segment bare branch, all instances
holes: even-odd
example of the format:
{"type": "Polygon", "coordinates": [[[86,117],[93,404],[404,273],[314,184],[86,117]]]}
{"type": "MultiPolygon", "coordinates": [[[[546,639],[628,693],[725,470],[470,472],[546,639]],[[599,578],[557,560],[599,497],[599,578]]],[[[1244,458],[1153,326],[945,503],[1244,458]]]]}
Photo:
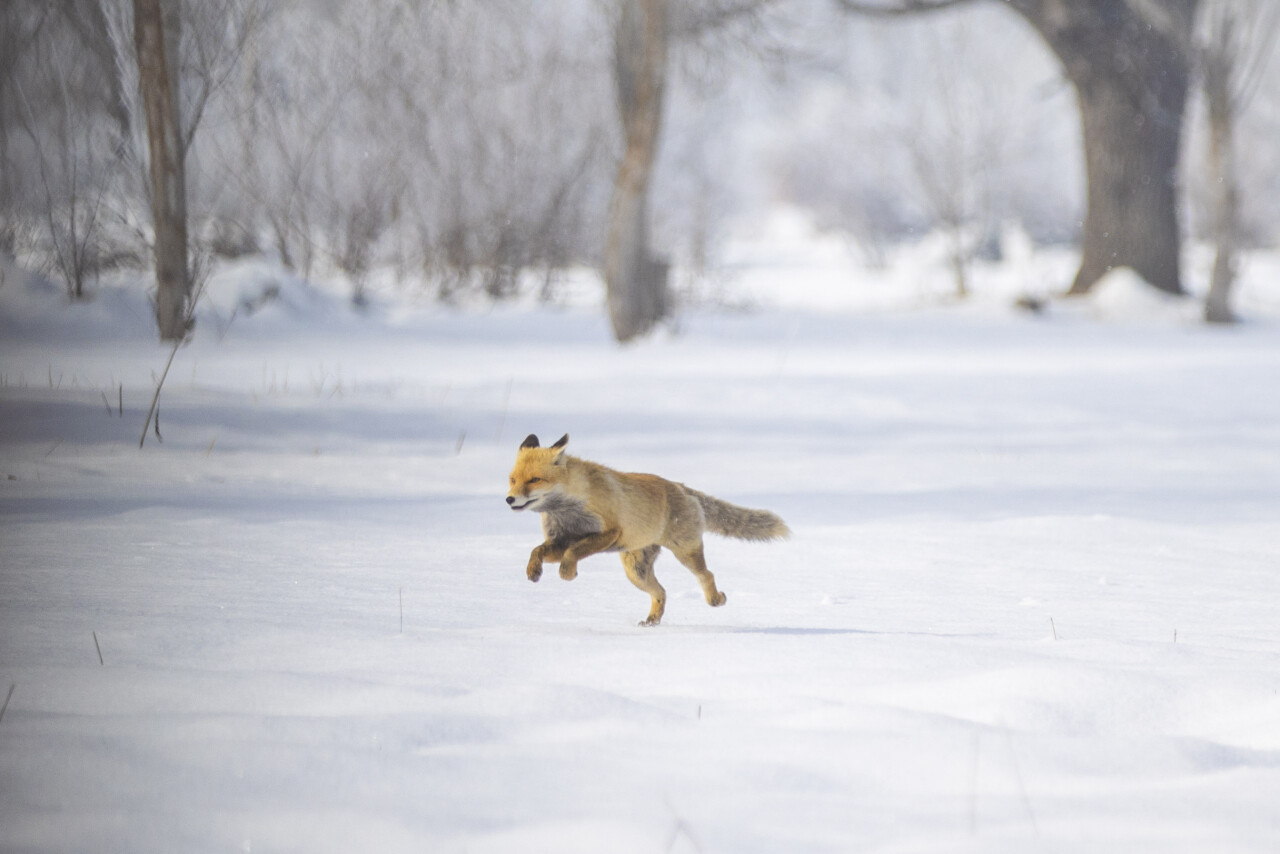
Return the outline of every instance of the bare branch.
{"type": "Polygon", "coordinates": [[[845,11],[868,16],[881,17],[897,17],[938,11],[969,4],[974,0],[896,0],[881,3],[858,0],[834,0],[838,6],[845,11]]]}
{"type": "Polygon", "coordinates": [[[228,0],[213,9],[211,17],[198,21],[186,29],[193,46],[186,51],[193,61],[191,70],[197,81],[197,90],[186,110],[185,123],[182,133],[182,145],[184,153],[191,147],[209,102],[227,83],[234,73],[250,42],[261,28],[265,15],[259,0],[228,0]],[[230,29],[229,39],[225,32],[230,29]]]}
{"type": "Polygon", "coordinates": [[[683,7],[673,11],[671,28],[674,39],[695,38],[709,31],[732,25],[740,21],[754,19],[769,7],[778,5],[778,0],[723,0],[708,7],[702,6],[683,7]]]}

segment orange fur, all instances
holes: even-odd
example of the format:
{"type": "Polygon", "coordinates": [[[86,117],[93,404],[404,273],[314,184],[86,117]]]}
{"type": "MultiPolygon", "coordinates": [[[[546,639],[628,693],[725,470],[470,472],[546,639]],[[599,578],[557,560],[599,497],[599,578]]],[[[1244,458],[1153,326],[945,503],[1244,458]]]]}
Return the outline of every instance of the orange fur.
{"type": "Polygon", "coordinates": [[[666,547],[697,577],[709,605],[720,606],[726,602],[704,560],[702,534],[706,531],[752,540],[783,538],[791,533],[783,521],[772,512],[741,508],[654,475],[619,472],[566,454],[567,435],[549,448],[541,448],[536,436],[530,435],[520,447],[511,475],[507,502],[515,511],[529,509],[542,514],[544,542],[532,550],[526,572],[531,582],[540,580],[543,562],[560,562],[560,576],[568,581],[576,577],[578,560],[603,551],[619,551],[629,580],[651,596],[651,610],[642,625],[658,625],[665,610],[665,591],[653,575],[653,564],[660,547],[666,547]]]}

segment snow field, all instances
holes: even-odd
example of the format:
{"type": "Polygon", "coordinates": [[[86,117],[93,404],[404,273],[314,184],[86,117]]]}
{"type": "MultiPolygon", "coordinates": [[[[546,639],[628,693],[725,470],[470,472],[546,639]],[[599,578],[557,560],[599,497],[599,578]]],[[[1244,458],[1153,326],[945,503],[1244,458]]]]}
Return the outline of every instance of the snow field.
{"type": "MultiPolygon", "coordinates": [[[[11,321],[0,339],[0,694],[15,686],[0,723],[0,851],[771,852],[1273,851],[1280,842],[1280,412],[1280,347],[1271,319],[1224,331],[1191,324],[1181,309],[1135,321],[1132,301],[1057,308],[1041,319],[1012,313],[1002,300],[923,309],[822,300],[765,313],[692,313],[676,334],[616,349],[595,307],[497,309],[484,313],[396,308],[363,320],[296,305],[202,327],[176,360],[161,401],[162,442],[136,447],[163,349],[99,320],[65,321],[8,292],[11,321]],[[708,609],[691,575],[665,553],[656,569],[670,596],[662,627],[637,628],[649,605],[608,554],[585,560],[575,582],[523,577],[538,520],[504,507],[505,479],[518,442],[530,431],[549,441],[569,431],[571,452],[625,470],[655,471],[726,499],[779,511],[796,533],[788,543],[758,545],[708,537],[707,557],[729,603],[708,609]],[[125,416],[107,412],[122,382],[125,416]]],[[[213,293],[225,321],[235,298],[213,293]]]]}

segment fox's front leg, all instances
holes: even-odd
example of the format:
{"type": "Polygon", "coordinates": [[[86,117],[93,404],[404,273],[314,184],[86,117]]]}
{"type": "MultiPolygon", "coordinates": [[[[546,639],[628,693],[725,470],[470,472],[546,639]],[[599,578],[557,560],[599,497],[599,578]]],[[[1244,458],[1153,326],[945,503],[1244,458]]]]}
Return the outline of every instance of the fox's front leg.
{"type": "Polygon", "coordinates": [[[533,549],[530,556],[526,572],[530,581],[535,582],[539,581],[542,573],[542,563],[547,562],[554,562],[562,559],[564,552],[564,548],[556,543],[544,542],[533,549]]]}
{"type": "MultiPolygon", "coordinates": [[[[616,529],[611,529],[594,534],[588,535],[572,543],[563,549],[559,571],[561,578],[565,580],[573,580],[577,574],[577,562],[581,559],[608,549],[616,543],[620,535],[620,531],[616,529]]],[[[548,556],[548,560],[554,560],[548,556]]]]}

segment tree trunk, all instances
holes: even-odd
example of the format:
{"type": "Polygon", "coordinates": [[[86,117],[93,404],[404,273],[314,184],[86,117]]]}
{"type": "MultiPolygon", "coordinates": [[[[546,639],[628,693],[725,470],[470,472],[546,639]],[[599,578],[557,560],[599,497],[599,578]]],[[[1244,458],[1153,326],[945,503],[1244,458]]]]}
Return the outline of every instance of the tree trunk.
{"type": "Polygon", "coordinates": [[[649,254],[647,225],[649,184],[660,134],[667,58],[667,0],[625,0],[615,36],[615,79],[619,109],[624,132],[625,150],[616,176],[610,209],[604,265],[610,317],[616,339],[622,343],[650,330],[667,312],[667,265],[649,254]]]}
{"type": "Polygon", "coordinates": [[[189,312],[190,282],[187,260],[187,222],[184,159],[178,113],[178,79],[171,71],[169,47],[175,51],[178,41],[172,35],[179,23],[177,6],[160,0],[134,0],[135,44],[139,68],[139,81],[146,120],[150,160],[151,202],[154,226],[154,249],[156,268],[156,317],[161,340],[180,341],[188,332],[190,323],[189,312]]]}
{"type": "Polygon", "coordinates": [[[1231,323],[1237,320],[1230,306],[1230,297],[1235,278],[1239,215],[1239,191],[1234,163],[1234,117],[1226,76],[1218,76],[1217,71],[1206,66],[1204,83],[1210,128],[1209,153],[1209,171],[1213,178],[1212,229],[1216,250],[1210,286],[1205,305],[1205,320],[1214,323],[1231,323]]]}
{"type": "Polygon", "coordinates": [[[1145,12],[1140,5],[1119,0],[1010,0],[1010,4],[1036,28],[1059,58],[1076,91],[1082,118],[1087,188],[1081,267],[1068,293],[1084,294],[1113,267],[1129,266],[1154,286],[1169,293],[1184,294],[1180,277],[1180,234],[1177,210],[1177,172],[1181,130],[1190,73],[1188,51],[1197,0],[1168,0],[1145,12]]]}
{"type": "MultiPolygon", "coordinates": [[[[1235,282],[1240,220],[1240,191],[1236,169],[1234,146],[1234,132],[1236,115],[1241,106],[1236,89],[1240,82],[1240,67],[1249,65],[1248,43],[1237,39],[1240,27],[1268,26],[1268,21],[1237,19],[1234,7],[1223,4],[1210,9],[1210,24],[1207,37],[1199,50],[1201,84],[1207,106],[1209,135],[1207,171],[1212,194],[1211,207],[1211,230],[1216,250],[1209,291],[1204,304],[1204,319],[1211,323],[1232,323],[1238,320],[1231,308],[1231,292],[1235,282]]],[[[1274,27],[1280,18],[1272,18],[1269,23],[1274,27]]]]}

